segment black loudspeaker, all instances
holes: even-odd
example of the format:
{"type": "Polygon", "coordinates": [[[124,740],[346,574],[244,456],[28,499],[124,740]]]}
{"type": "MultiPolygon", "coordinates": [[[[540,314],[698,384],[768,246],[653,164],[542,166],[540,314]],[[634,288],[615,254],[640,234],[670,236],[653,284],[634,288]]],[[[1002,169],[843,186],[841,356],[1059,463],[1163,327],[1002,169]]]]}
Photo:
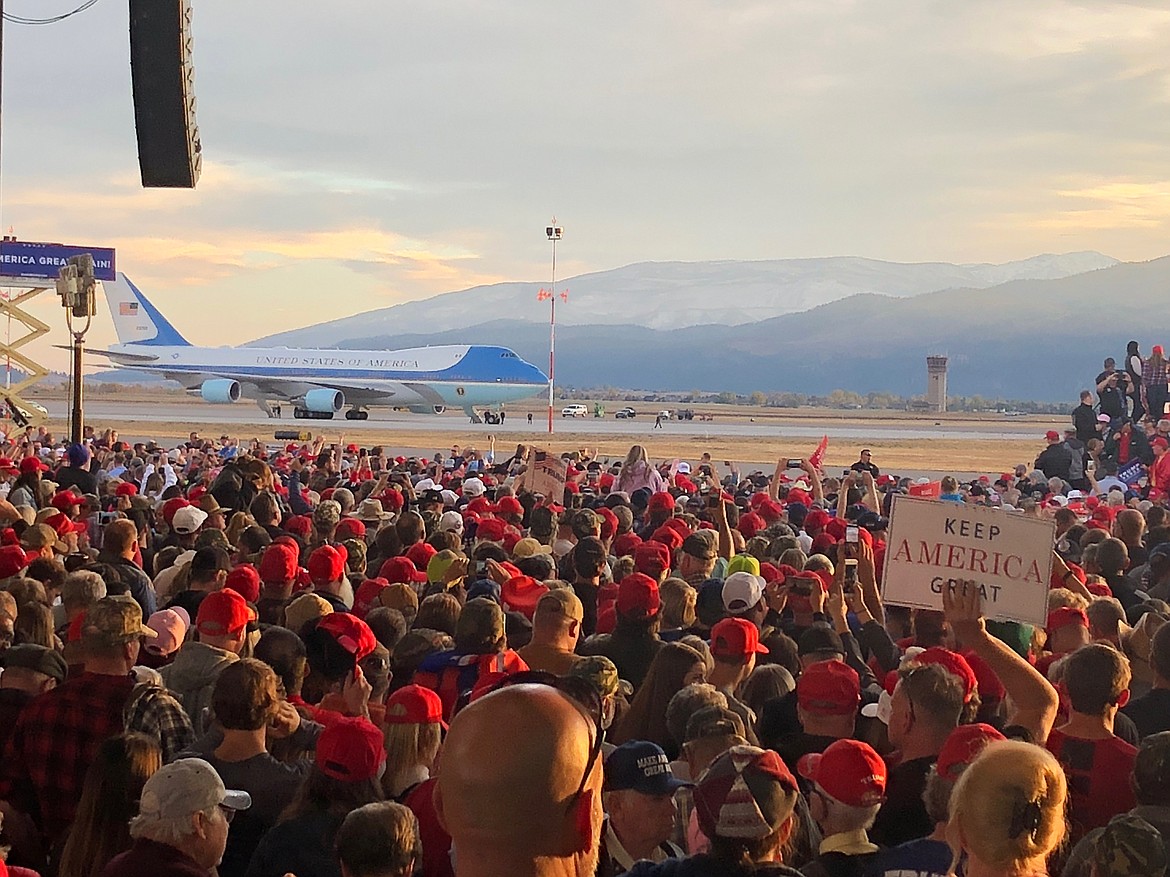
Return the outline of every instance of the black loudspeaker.
{"type": "Polygon", "coordinates": [[[142,186],[194,188],[201,171],[201,149],[195,118],[194,74],[192,65],[191,0],[130,0],[130,45],[133,98],[142,186]]]}

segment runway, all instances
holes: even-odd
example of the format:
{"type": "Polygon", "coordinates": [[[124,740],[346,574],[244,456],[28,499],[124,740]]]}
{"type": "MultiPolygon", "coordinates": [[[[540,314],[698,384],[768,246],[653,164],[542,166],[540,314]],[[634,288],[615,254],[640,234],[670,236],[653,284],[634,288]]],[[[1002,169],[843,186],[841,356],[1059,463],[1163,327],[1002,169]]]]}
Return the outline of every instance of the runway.
{"type": "MultiPolygon", "coordinates": [[[[367,421],[347,421],[340,412],[333,420],[295,420],[288,405],[282,419],[268,419],[256,406],[243,402],[232,405],[214,405],[199,401],[119,402],[96,400],[85,404],[86,422],[103,428],[120,424],[169,424],[189,422],[194,429],[216,426],[246,426],[268,429],[298,429],[328,433],[340,431],[357,436],[364,432],[431,432],[457,434],[481,432],[512,441],[523,441],[547,434],[547,416],[534,416],[531,426],[523,413],[508,417],[503,425],[472,424],[463,412],[429,415],[373,409],[367,421]]],[[[1038,440],[1048,427],[1027,421],[1013,421],[998,425],[975,420],[969,428],[954,428],[953,424],[935,426],[923,419],[904,425],[856,422],[845,426],[833,422],[837,417],[826,417],[826,422],[794,423],[771,417],[760,422],[720,417],[713,421],[665,420],[661,429],[654,429],[654,417],[620,420],[610,417],[554,418],[554,432],[576,435],[654,439],[666,437],[808,439],[819,440],[821,436],[858,441],[913,441],[922,439],[988,442],[1038,440]]],[[[43,403],[54,420],[65,420],[70,412],[67,401],[46,399],[43,403]]]]}
{"type": "MultiPolygon", "coordinates": [[[[166,446],[185,440],[192,430],[213,438],[226,433],[243,441],[275,442],[275,431],[291,431],[322,437],[328,442],[353,441],[365,447],[381,445],[396,454],[429,456],[454,444],[486,450],[493,439],[498,458],[509,456],[518,444],[529,444],[560,452],[585,448],[604,459],[622,459],[632,444],[644,444],[653,460],[696,460],[706,451],[716,461],[736,461],[742,471],[772,471],[778,459],[809,456],[823,435],[830,438],[824,466],[827,472],[851,465],[861,447],[869,447],[882,472],[934,477],[947,472],[963,477],[1000,473],[1019,463],[1030,464],[1042,447],[1044,431],[1065,426],[1061,419],[1037,417],[1001,419],[996,416],[941,415],[939,420],[900,412],[762,409],[711,406],[715,420],[669,420],[655,430],[653,416],[620,421],[612,417],[554,418],[555,434],[547,433],[547,414],[534,406],[510,408],[504,425],[472,424],[462,411],[430,416],[375,408],[368,421],[326,420],[269,419],[254,404],[216,405],[174,397],[114,399],[96,393],[85,402],[85,423],[99,432],[114,427],[127,442],[155,440],[166,446]]],[[[65,432],[69,403],[63,399],[41,399],[51,416],[50,427],[57,436],[65,432]]]]}

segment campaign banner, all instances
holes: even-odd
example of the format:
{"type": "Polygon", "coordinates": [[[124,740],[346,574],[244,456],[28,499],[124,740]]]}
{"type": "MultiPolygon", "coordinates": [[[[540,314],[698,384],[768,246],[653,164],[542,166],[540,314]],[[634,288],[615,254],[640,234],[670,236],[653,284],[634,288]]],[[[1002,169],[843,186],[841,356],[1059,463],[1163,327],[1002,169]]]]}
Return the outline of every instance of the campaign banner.
{"type": "Polygon", "coordinates": [[[978,583],[984,598],[984,615],[989,619],[1018,621],[1044,626],[1047,614],[1047,594],[1050,582],[1055,523],[987,507],[937,502],[895,495],[889,524],[883,579],[883,600],[888,604],[941,610],[943,589],[969,579],[978,583]]]}
{"type": "Polygon", "coordinates": [[[1127,464],[1119,468],[1117,474],[1117,478],[1128,486],[1132,487],[1138,484],[1142,479],[1146,477],[1146,468],[1140,460],[1132,460],[1127,464]]]}
{"type": "Polygon", "coordinates": [[[522,488],[532,493],[541,495],[559,505],[564,505],[567,464],[558,456],[541,449],[533,448],[528,463],[528,467],[522,478],[522,488]]]}
{"type": "Polygon", "coordinates": [[[116,280],[115,250],[111,248],[93,247],[19,241],[0,241],[0,277],[20,277],[56,280],[60,268],[65,266],[71,257],[89,253],[94,257],[94,275],[97,280],[110,281],[116,280]]]}

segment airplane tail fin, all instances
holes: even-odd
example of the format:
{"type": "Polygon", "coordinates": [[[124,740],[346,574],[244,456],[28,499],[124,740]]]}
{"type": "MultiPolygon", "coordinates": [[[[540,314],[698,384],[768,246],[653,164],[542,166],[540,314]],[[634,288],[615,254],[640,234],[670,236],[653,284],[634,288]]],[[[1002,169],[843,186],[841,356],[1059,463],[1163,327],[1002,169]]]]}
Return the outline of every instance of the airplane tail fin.
{"type": "Polygon", "coordinates": [[[123,344],[137,344],[153,346],[190,346],[188,341],[170,324],[122,272],[118,272],[116,281],[103,281],[104,291],[119,341],[123,344]]]}

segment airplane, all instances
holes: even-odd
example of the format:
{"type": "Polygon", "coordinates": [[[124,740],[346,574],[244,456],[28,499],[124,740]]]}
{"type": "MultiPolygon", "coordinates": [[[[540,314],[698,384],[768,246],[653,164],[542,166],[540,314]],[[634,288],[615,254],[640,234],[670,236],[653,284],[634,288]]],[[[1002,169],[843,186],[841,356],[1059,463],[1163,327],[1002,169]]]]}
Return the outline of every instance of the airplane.
{"type": "Polygon", "coordinates": [[[296,419],[330,419],[348,405],[346,420],[367,420],[369,407],[385,406],[420,413],[442,414],[448,407],[463,408],[474,422],[481,422],[481,410],[497,423],[498,414],[490,415],[504,403],[530,397],[547,390],[548,379],[543,372],[506,347],[481,345],[445,345],[393,350],[314,349],[279,347],[198,347],[191,345],[121,271],[115,280],[102,283],[119,342],[106,350],[87,350],[126,368],[165,376],[211,404],[230,404],[242,398],[252,398],[269,417],[277,416],[272,404],[294,403],[293,414],[296,419]]]}

